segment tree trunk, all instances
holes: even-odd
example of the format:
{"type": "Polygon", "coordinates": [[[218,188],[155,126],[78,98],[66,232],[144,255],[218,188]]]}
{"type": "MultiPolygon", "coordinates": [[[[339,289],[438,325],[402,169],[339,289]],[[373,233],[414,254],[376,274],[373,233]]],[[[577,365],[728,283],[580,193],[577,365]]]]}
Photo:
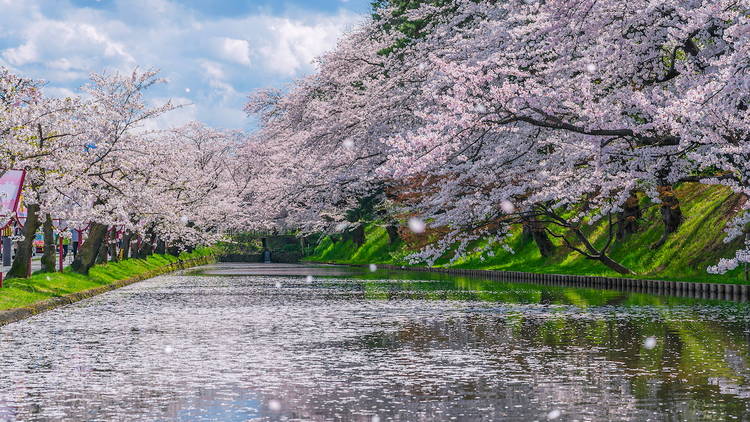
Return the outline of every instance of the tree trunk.
{"type": "Polygon", "coordinates": [[[363,224],[360,224],[350,232],[351,237],[354,243],[359,247],[360,247],[364,244],[366,239],[365,228],[363,224]]]}
{"type": "Polygon", "coordinates": [[[144,238],[138,251],[138,258],[144,259],[151,255],[153,251],[152,247],[152,243],[149,242],[145,239],[144,238]]]}
{"type": "Polygon", "coordinates": [[[524,232],[529,235],[536,245],[541,255],[546,258],[553,255],[555,249],[555,245],[548,236],[544,223],[539,222],[534,218],[532,218],[524,224],[524,232]]]}
{"type": "Polygon", "coordinates": [[[166,254],[166,243],[162,240],[159,239],[157,242],[156,251],[157,254],[166,254]]]}
{"type": "Polygon", "coordinates": [[[45,220],[43,224],[44,242],[44,252],[41,261],[41,272],[55,272],[56,260],[56,250],[53,221],[50,214],[46,214],[45,220]]]}
{"type": "Polygon", "coordinates": [[[118,253],[119,245],[117,237],[117,230],[114,226],[110,231],[108,247],[109,258],[110,262],[119,262],[119,257],[118,253]]]}
{"type": "Polygon", "coordinates": [[[88,274],[90,268],[94,266],[98,255],[107,233],[107,226],[99,223],[92,223],[86,240],[80,248],[76,257],[71,266],[74,271],[83,274],[88,274]]]}
{"type": "Polygon", "coordinates": [[[396,244],[400,239],[399,233],[399,229],[397,225],[390,224],[386,226],[386,230],[389,238],[389,244],[392,245],[396,244]]]}
{"type": "Polygon", "coordinates": [[[632,270],[615,261],[606,254],[607,247],[599,250],[588,240],[580,228],[575,228],[573,231],[577,238],[584,246],[588,253],[583,253],[590,259],[597,260],[611,269],[621,274],[635,274],[632,270]]]}
{"type": "Polygon", "coordinates": [[[131,244],[133,236],[133,233],[129,230],[128,230],[124,233],[123,237],[122,258],[123,260],[127,260],[129,257],[131,250],[131,244]]]}
{"type": "Polygon", "coordinates": [[[107,230],[104,237],[102,242],[101,242],[99,250],[97,255],[96,264],[105,264],[108,262],[109,246],[109,230],[107,230]]]}
{"type": "Polygon", "coordinates": [[[623,208],[623,212],[620,213],[619,217],[617,233],[617,239],[620,240],[624,239],[628,235],[637,232],[638,228],[638,220],[642,216],[637,195],[634,193],[625,201],[623,208]]]}
{"type": "Polygon", "coordinates": [[[651,247],[654,249],[661,247],[666,241],[670,234],[676,232],[683,219],[679,201],[670,185],[667,185],[658,187],[659,196],[661,201],[661,209],[662,219],[664,226],[664,231],[662,237],[655,243],[651,247]]]}
{"type": "Polygon", "coordinates": [[[605,254],[601,254],[600,256],[594,259],[599,261],[611,269],[621,274],[625,275],[629,275],[634,274],[631,270],[615,261],[605,254]]]}
{"type": "Polygon", "coordinates": [[[27,218],[23,230],[24,240],[19,243],[11,268],[5,277],[10,278],[26,278],[30,272],[30,267],[29,267],[33,249],[33,243],[36,232],[40,225],[38,216],[39,208],[38,204],[31,204],[27,206],[27,218]]]}
{"type": "Polygon", "coordinates": [[[142,240],[141,246],[139,250],[139,258],[144,259],[154,253],[154,245],[156,241],[156,236],[152,229],[148,229],[146,234],[142,240]]]}
{"type": "Polygon", "coordinates": [[[117,262],[119,261],[118,248],[118,242],[114,239],[109,242],[109,258],[110,262],[117,262]]]}

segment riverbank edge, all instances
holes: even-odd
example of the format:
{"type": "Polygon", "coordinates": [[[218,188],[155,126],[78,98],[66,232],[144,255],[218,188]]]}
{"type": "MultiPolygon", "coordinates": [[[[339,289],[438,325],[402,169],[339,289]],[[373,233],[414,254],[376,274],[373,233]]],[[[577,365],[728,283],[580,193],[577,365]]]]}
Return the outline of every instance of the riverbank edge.
{"type": "Polygon", "coordinates": [[[210,264],[216,262],[217,258],[215,255],[207,255],[191,259],[178,261],[156,269],[125,279],[116,281],[106,285],[37,302],[25,307],[9,309],[0,311],[0,327],[7,325],[59,307],[71,304],[142,281],[161,275],[198,266],[210,264]]]}
{"type": "MultiPolygon", "coordinates": [[[[746,301],[750,292],[750,285],[703,282],[692,282],[596,276],[538,273],[492,270],[448,268],[394,265],[390,264],[375,264],[381,269],[439,273],[458,276],[465,276],[505,282],[527,283],[556,285],[569,287],[609,289],[656,294],[666,294],[678,296],[701,297],[709,299],[732,300],[741,300],[746,301]]],[[[304,261],[312,263],[367,268],[371,264],[351,264],[321,261],[304,261]]]]}

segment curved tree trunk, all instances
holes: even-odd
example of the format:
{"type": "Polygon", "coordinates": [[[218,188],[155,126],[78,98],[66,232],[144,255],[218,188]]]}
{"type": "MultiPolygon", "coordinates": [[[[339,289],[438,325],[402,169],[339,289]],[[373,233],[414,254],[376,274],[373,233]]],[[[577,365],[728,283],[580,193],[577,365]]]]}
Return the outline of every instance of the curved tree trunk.
{"type": "Polygon", "coordinates": [[[6,277],[9,278],[26,278],[30,272],[30,264],[33,248],[33,243],[36,232],[40,226],[40,222],[38,217],[39,207],[37,204],[31,204],[27,206],[27,218],[23,230],[24,240],[19,243],[11,268],[6,277]]]}
{"type": "Polygon", "coordinates": [[[56,248],[55,244],[53,220],[50,214],[46,214],[44,224],[43,222],[44,244],[44,252],[41,261],[41,272],[55,272],[56,258],[56,248]]]}
{"type": "Polygon", "coordinates": [[[634,274],[633,271],[612,259],[606,254],[601,254],[598,258],[594,258],[611,269],[621,274],[625,275],[629,275],[634,274]]]}
{"type": "MultiPolygon", "coordinates": [[[[574,228],[573,232],[581,243],[584,245],[585,251],[578,250],[590,259],[598,261],[613,270],[621,274],[626,275],[635,274],[632,270],[617,262],[607,255],[607,251],[609,244],[602,249],[598,249],[592,244],[581,230],[580,228],[574,228]]],[[[612,234],[610,231],[610,239],[612,238],[612,234]]]]}
{"type": "Polygon", "coordinates": [[[683,219],[683,217],[679,201],[674,193],[671,185],[666,185],[658,187],[659,196],[661,201],[661,213],[664,226],[664,231],[662,237],[655,243],[651,247],[654,249],[661,247],[666,241],[670,234],[676,232],[683,219]]]}
{"type": "Polygon", "coordinates": [[[159,254],[166,254],[166,244],[163,240],[159,239],[157,242],[156,247],[156,253],[159,254]]]}
{"type": "Polygon", "coordinates": [[[107,232],[107,226],[99,223],[92,223],[86,241],[84,242],[71,266],[74,271],[83,274],[88,274],[90,268],[94,266],[98,255],[107,232]]]}

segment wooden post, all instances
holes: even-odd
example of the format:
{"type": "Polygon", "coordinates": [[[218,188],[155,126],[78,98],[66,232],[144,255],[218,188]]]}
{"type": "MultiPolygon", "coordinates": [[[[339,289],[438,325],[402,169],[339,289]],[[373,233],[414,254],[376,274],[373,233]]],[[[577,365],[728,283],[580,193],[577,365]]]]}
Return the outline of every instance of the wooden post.
{"type": "Polygon", "coordinates": [[[63,239],[62,232],[59,232],[58,236],[59,242],[58,254],[59,256],[59,272],[63,272],[63,262],[64,258],[63,253],[63,239]]]}
{"type": "MultiPolygon", "coordinates": [[[[750,281],[750,277],[748,269],[748,264],[746,261],[744,264],[744,278],[745,282],[746,282],[750,281]]],[[[746,233],[745,238],[745,244],[747,245],[750,240],[750,233],[746,233]]]]}

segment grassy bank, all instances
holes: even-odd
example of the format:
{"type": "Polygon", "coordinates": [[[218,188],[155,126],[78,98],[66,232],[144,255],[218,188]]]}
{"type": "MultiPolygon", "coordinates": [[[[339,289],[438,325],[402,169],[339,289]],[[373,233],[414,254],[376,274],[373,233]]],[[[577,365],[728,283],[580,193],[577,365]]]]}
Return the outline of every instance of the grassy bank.
{"type": "MultiPolygon", "coordinates": [[[[651,248],[663,233],[659,206],[642,197],[640,203],[643,212],[638,231],[617,242],[610,253],[612,257],[638,274],[633,277],[670,280],[733,283],[744,283],[744,277],[740,268],[725,275],[711,275],[706,272],[707,267],[714,264],[722,257],[731,257],[739,242],[725,243],[723,229],[727,221],[735,215],[743,200],[725,187],[714,187],[693,183],[685,183],[675,190],[685,219],[676,233],[671,234],[665,244],[658,248],[651,248]]],[[[470,254],[452,263],[449,256],[442,257],[434,265],[444,267],[602,276],[621,276],[596,261],[590,260],[556,242],[556,251],[551,257],[542,257],[532,239],[522,234],[520,228],[514,230],[509,243],[512,253],[500,247],[494,247],[490,255],[470,254]]],[[[308,260],[351,264],[385,263],[408,266],[405,257],[416,250],[425,240],[409,236],[392,245],[385,230],[374,223],[367,227],[365,243],[359,247],[350,240],[334,242],[329,237],[322,241],[308,260]]],[[[598,245],[606,241],[605,226],[595,224],[587,230],[598,245]]]]}
{"type": "Polygon", "coordinates": [[[154,254],[145,259],[132,259],[95,266],[90,270],[89,275],[82,275],[67,269],[63,272],[49,273],[38,273],[27,279],[9,279],[5,281],[4,288],[0,290],[0,310],[24,307],[51,298],[84,291],[108,285],[117,281],[129,279],[158,269],[180,260],[188,260],[215,254],[212,248],[201,248],[190,253],[184,252],[178,256],[154,254]]]}

